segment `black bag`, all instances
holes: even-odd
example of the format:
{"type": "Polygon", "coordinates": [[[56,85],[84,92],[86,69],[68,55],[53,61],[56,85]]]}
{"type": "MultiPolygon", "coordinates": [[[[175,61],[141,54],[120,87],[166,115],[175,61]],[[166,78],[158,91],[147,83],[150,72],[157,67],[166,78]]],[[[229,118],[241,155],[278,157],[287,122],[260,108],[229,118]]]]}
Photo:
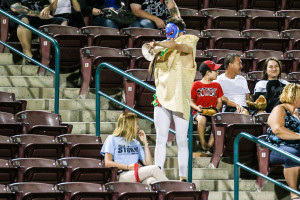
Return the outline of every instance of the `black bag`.
{"type": "Polygon", "coordinates": [[[119,10],[114,10],[107,8],[102,9],[105,18],[112,20],[118,24],[116,25],[123,27],[123,26],[127,26],[131,24],[138,19],[136,17],[126,6],[123,6],[118,9],[119,10]]]}

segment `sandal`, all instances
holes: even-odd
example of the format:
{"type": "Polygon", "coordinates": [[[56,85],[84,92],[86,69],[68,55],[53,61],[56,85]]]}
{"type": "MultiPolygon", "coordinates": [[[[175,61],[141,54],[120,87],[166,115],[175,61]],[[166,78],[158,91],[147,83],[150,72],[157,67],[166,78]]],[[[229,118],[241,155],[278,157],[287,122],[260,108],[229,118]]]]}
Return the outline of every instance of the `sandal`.
{"type": "MultiPolygon", "coordinates": [[[[27,65],[37,65],[35,63],[30,60],[28,60],[26,59],[25,61],[27,65]]],[[[39,62],[39,57],[37,55],[33,55],[32,59],[37,60],[35,61],[39,62]]]]}

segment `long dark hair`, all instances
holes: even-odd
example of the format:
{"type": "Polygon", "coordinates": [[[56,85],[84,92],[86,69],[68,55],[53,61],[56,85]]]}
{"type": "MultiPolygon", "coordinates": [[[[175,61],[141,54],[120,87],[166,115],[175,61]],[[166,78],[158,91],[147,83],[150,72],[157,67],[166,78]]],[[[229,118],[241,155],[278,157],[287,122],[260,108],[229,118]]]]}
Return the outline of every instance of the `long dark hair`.
{"type": "Polygon", "coordinates": [[[269,61],[273,61],[277,62],[278,65],[280,70],[278,75],[277,78],[278,79],[282,78],[281,77],[282,66],[281,62],[276,58],[274,57],[270,57],[266,59],[264,63],[263,72],[263,80],[268,80],[267,68],[268,64],[269,61]]]}

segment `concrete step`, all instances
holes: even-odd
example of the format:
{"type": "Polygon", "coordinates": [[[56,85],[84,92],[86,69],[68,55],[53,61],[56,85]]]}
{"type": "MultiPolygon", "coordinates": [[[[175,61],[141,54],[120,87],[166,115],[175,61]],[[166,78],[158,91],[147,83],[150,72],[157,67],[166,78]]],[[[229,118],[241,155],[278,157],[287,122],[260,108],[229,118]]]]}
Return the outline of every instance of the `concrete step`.
{"type": "Polygon", "coordinates": [[[0,85],[3,87],[54,87],[54,77],[50,76],[0,76],[0,85]]]}
{"type": "MultiPolygon", "coordinates": [[[[0,72],[2,76],[36,76],[38,71],[38,69],[39,67],[35,65],[18,65],[10,64],[11,63],[4,65],[1,64],[0,67],[0,72]]],[[[50,72],[46,72],[45,76],[50,75],[51,77],[51,73],[50,72]]]]}
{"type": "MultiPolygon", "coordinates": [[[[60,115],[62,116],[62,120],[64,121],[73,122],[94,122],[96,117],[96,113],[95,111],[85,110],[60,110],[60,115]]],[[[113,110],[101,110],[100,113],[100,118],[101,122],[117,122],[118,119],[121,113],[123,113],[123,111],[113,110]]]]}
{"type": "Polygon", "coordinates": [[[14,63],[13,60],[13,55],[10,53],[0,53],[0,65],[9,65],[14,63]]]}
{"type": "MultiPolygon", "coordinates": [[[[192,170],[193,176],[193,181],[198,180],[225,180],[229,179],[229,177],[228,170],[226,169],[219,168],[215,169],[201,168],[193,168],[193,172],[192,170]]],[[[168,169],[164,169],[167,177],[172,180],[179,180],[179,175],[178,168],[166,168],[168,169]]]]}
{"type": "MultiPolygon", "coordinates": [[[[242,191],[240,192],[239,193],[239,200],[277,200],[277,198],[274,192],[268,191],[260,192],[242,191]]],[[[209,196],[208,200],[233,200],[234,198],[234,194],[233,192],[219,191],[209,191],[209,196]]]]}

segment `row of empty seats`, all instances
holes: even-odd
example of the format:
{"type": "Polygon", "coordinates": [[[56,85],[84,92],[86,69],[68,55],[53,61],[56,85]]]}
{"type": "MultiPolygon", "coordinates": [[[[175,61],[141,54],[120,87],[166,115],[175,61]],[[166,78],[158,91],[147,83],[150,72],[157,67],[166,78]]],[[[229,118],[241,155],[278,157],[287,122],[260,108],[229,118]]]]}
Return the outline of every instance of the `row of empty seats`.
{"type": "Polygon", "coordinates": [[[203,8],[223,8],[239,10],[240,9],[255,9],[272,10],[274,11],[282,9],[300,9],[300,1],[298,0],[175,0],[177,6],[182,7],[194,9],[198,9],[199,10],[203,8]]]}
{"type": "Polygon", "coordinates": [[[284,30],[291,29],[300,29],[300,10],[281,10],[276,12],[272,11],[265,10],[245,9],[236,11],[236,10],[213,8],[204,9],[200,10],[184,8],[179,8],[180,13],[186,24],[189,29],[203,30],[206,29],[231,29],[240,31],[248,29],[262,29],[275,30],[280,32],[284,30]]]}
{"type": "Polygon", "coordinates": [[[36,182],[28,183],[24,182],[11,184],[6,186],[0,184],[0,199],[11,200],[15,199],[22,200],[50,200],[83,200],[87,199],[108,200],[170,200],[179,199],[208,200],[208,196],[209,192],[206,190],[196,190],[195,184],[191,183],[174,181],[161,181],[153,183],[149,186],[141,183],[111,182],[104,184],[87,183],[77,182],[64,182],[56,185],[41,183],[34,183],[36,182]]]}

